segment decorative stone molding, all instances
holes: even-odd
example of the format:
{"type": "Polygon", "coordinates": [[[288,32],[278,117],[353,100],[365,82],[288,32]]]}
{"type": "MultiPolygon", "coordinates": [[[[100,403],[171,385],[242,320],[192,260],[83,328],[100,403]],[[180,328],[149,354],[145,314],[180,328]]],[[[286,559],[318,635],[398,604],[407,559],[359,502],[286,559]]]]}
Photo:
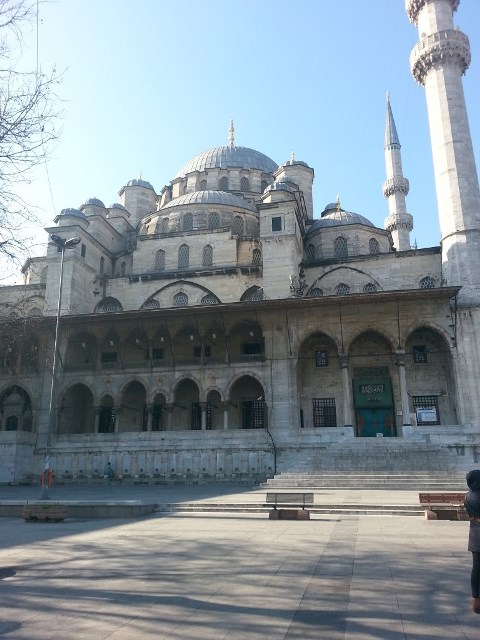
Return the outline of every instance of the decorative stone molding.
{"type": "Polygon", "coordinates": [[[407,178],[401,177],[395,177],[386,180],[383,184],[383,192],[385,197],[387,198],[397,193],[402,193],[406,196],[409,191],[409,182],[407,178]]]}
{"type": "MultiPolygon", "coordinates": [[[[431,0],[405,0],[405,7],[407,15],[411,23],[416,24],[418,20],[418,16],[420,12],[431,0]]],[[[459,5],[460,0],[448,0],[451,6],[452,13],[456,11],[459,5]]]]}
{"type": "Polygon", "coordinates": [[[423,85],[429,71],[437,66],[452,65],[457,65],[463,75],[469,66],[471,59],[469,40],[467,36],[461,32],[456,30],[444,30],[431,35],[422,39],[413,49],[410,56],[411,71],[415,79],[419,84],[423,85]]]}
{"type": "Polygon", "coordinates": [[[387,217],[384,221],[384,226],[386,230],[390,232],[395,231],[402,229],[409,231],[413,231],[413,216],[408,213],[403,213],[401,214],[394,214],[387,217]]]}

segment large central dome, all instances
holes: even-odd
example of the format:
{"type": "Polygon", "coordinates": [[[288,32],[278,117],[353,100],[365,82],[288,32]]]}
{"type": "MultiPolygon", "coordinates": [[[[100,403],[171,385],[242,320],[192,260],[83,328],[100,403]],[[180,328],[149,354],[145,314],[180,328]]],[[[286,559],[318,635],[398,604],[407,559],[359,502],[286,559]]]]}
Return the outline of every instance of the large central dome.
{"type": "Polygon", "coordinates": [[[262,153],[249,148],[236,146],[222,146],[212,148],[196,156],[184,165],[176,175],[175,178],[181,178],[193,172],[201,172],[206,170],[215,168],[222,169],[235,168],[248,169],[257,169],[267,173],[273,173],[278,168],[278,164],[262,153]]]}

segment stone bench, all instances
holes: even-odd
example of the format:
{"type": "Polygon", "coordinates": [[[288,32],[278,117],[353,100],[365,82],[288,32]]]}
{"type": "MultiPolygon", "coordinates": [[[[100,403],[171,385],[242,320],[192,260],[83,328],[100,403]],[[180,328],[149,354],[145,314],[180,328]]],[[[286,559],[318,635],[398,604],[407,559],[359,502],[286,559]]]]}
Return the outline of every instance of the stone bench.
{"type": "Polygon", "coordinates": [[[427,520],[468,520],[468,515],[464,507],[465,492],[423,492],[419,494],[419,502],[423,505],[429,505],[425,512],[427,520]]]}
{"type": "Polygon", "coordinates": [[[269,519],[290,519],[303,520],[310,519],[310,513],[306,508],[313,506],[314,500],[314,494],[310,492],[309,493],[301,492],[271,492],[266,494],[266,500],[264,506],[271,508],[269,515],[269,519]]]}

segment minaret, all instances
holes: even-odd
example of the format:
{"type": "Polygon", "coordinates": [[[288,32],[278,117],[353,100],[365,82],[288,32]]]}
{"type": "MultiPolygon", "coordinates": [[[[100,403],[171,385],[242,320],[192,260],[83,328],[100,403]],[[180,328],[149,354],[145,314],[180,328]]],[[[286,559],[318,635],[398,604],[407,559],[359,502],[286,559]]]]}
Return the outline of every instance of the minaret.
{"type": "Polygon", "coordinates": [[[383,185],[384,196],[388,199],[389,215],[384,221],[385,229],[391,233],[394,246],[397,251],[410,250],[410,233],[413,228],[413,218],[411,214],[407,213],[405,200],[409,190],[409,182],[403,175],[401,156],[401,148],[390,104],[389,96],[387,93],[387,106],[384,150],[385,154],[386,172],[387,178],[383,185]]]}
{"type": "Polygon", "coordinates": [[[460,305],[480,303],[480,192],[461,78],[470,64],[470,48],[467,36],[453,27],[453,13],[458,7],[460,0],[406,0],[406,11],[411,22],[417,25],[421,39],[411,53],[410,60],[412,73],[417,82],[425,87],[442,242],[443,285],[463,285],[458,299],[460,305]]]}

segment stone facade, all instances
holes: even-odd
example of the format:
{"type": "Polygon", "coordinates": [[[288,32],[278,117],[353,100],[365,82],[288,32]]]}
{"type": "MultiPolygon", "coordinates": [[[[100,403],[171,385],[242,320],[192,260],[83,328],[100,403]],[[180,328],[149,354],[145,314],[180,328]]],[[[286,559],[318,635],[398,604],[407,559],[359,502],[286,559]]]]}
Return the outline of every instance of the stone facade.
{"type": "Polygon", "coordinates": [[[413,218],[405,206],[410,183],[403,175],[400,143],[388,101],[385,144],[387,216],[384,229],[375,227],[365,216],[344,209],[338,199],[315,217],[312,193],[314,170],[294,157],[280,165],[258,151],[234,145],[232,124],[229,145],[207,150],[186,163],[159,193],[145,179],[132,180],[120,190],[120,202],[108,206],[92,197],[78,208],[63,209],[47,232],[51,238],[46,257],[29,259],[24,267],[25,285],[1,289],[0,482],[21,481],[39,475],[46,455],[58,478],[71,479],[102,477],[109,462],[117,477],[163,481],[212,479],[259,480],[309,453],[323,451],[328,444],[351,446],[367,437],[454,444],[473,451],[480,436],[480,406],[477,392],[480,374],[478,287],[473,274],[478,273],[480,221],[473,154],[457,154],[446,131],[457,130],[468,151],[468,124],[460,90],[466,41],[454,49],[450,23],[454,0],[409,0],[406,10],[425,35],[412,56],[413,74],[426,88],[439,197],[443,245],[420,249],[409,247],[413,218]],[[63,272],[57,358],[53,351],[61,276],[63,272]],[[444,103],[451,93],[457,110],[452,114],[444,103]],[[435,51],[448,46],[447,60],[435,51]],[[74,237],[79,241],[69,248],[63,244],[74,237]],[[455,171],[446,172],[455,156],[455,171]]]}

